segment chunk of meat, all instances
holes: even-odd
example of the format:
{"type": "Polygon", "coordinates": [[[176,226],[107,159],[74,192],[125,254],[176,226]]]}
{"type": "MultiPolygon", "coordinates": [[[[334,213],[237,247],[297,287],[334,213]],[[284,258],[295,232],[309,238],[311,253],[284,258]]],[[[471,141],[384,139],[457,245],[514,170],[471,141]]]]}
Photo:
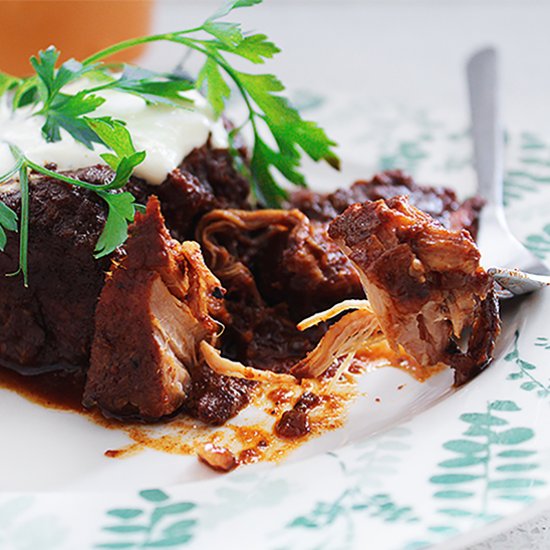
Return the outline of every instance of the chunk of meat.
{"type": "MultiPolygon", "coordinates": [[[[24,287],[21,277],[9,277],[5,276],[18,270],[19,236],[15,233],[9,234],[5,252],[0,254],[0,363],[8,366],[34,368],[46,365],[87,367],[93,331],[93,318],[97,299],[103,285],[104,273],[109,265],[109,259],[96,260],[92,254],[106,219],[106,209],[101,200],[93,193],[44,176],[33,175],[30,182],[28,259],[29,287],[24,287]]],[[[91,183],[101,183],[112,171],[100,167],[92,167],[76,172],[80,178],[91,183]]],[[[17,188],[1,197],[3,201],[20,215],[20,194],[17,188]]]]}
{"type": "Polygon", "coordinates": [[[284,439],[294,439],[303,437],[311,431],[311,427],[307,413],[303,411],[293,409],[288,411],[285,411],[274,427],[274,432],[280,437],[284,439]]]}
{"type": "Polygon", "coordinates": [[[216,210],[203,217],[197,229],[197,239],[203,246],[206,261],[214,273],[219,277],[227,291],[227,307],[233,317],[224,334],[224,355],[256,367],[284,372],[313,348],[325,329],[321,326],[302,334],[296,327],[296,322],[306,314],[347,298],[362,294],[362,288],[354,269],[341,252],[328,238],[324,227],[312,225],[305,215],[297,211],[263,210],[254,212],[231,210],[216,210]]]}
{"type": "Polygon", "coordinates": [[[162,219],[159,202],[154,197],[149,200],[145,215],[137,214],[135,223],[130,227],[128,240],[125,246],[125,255],[113,262],[96,310],[94,339],[84,398],[86,406],[97,404],[102,411],[118,416],[135,416],[149,420],[172,414],[181,407],[189,395],[192,384],[190,370],[198,361],[198,346],[203,339],[214,344],[221,326],[217,319],[223,320],[227,315],[224,308],[221,284],[205,265],[198,243],[189,241],[181,244],[171,238],[162,219]]]}
{"type": "MultiPolygon", "coordinates": [[[[105,203],[92,192],[42,175],[32,174],[30,186],[29,244],[28,249],[29,286],[25,288],[20,277],[5,277],[18,269],[19,241],[18,234],[10,232],[4,254],[0,252],[0,365],[18,368],[53,367],[88,367],[94,327],[94,312],[111,258],[94,259],[94,248],[106,221],[107,209],[105,203]]],[[[208,144],[191,152],[178,169],[174,170],[160,186],[149,185],[141,179],[132,178],[126,188],[144,205],[153,193],[159,196],[169,230],[178,238],[191,238],[197,219],[212,208],[229,207],[248,208],[249,185],[234,167],[231,155],[225,150],[214,149],[208,144]]],[[[108,167],[98,165],[62,173],[82,181],[99,185],[107,183],[114,174],[108,167]]],[[[16,186],[2,194],[2,200],[20,215],[20,194],[16,186]]]]}
{"type": "MultiPolygon", "coordinates": [[[[292,316],[296,320],[345,299],[363,295],[361,285],[355,270],[342,252],[327,235],[327,223],[312,222],[300,211],[262,210],[253,212],[233,210],[216,210],[205,216],[200,222],[197,233],[198,240],[204,242],[207,253],[217,265],[212,266],[215,272],[228,262],[231,255],[238,260],[254,279],[259,294],[272,306],[286,301],[291,309],[292,316]]],[[[224,270],[229,274],[237,267],[233,261],[232,268],[224,270]]]]}
{"type": "Polygon", "coordinates": [[[472,197],[461,203],[453,190],[443,187],[425,186],[416,184],[413,179],[399,170],[390,170],[376,175],[369,181],[358,181],[348,188],[339,189],[329,194],[320,194],[305,190],[300,190],[292,194],[289,205],[302,211],[313,220],[330,221],[352,204],[391,198],[398,196],[407,196],[411,204],[429,214],[450,229],[466,229],[475,237],[477,233],[477,222],[480,211],[484,203],[480,197],[472,197]]]}
{"type": "Polygon", "coordinates": [[[366,292],[372,307],[389,342],[395,347],[399,344],[422,365],[433,365],[443,362],[455,368],[455,383],[462,384],[483,369],[490,361],[500,325],[493,281],[479,264],[480,254],[470,234],[464,230],[456,231],[448,230],[428,215],[413,207],[404,196],[352,205],[329,225],[329,234],[341,247],[358,268],[366,292]],[[468,329],[471,333],[463,351],[460,347],[461,340],[467,336],[468,329]]]}
{"type": "Polygon", "coordinates": [[[288,303],[292,319],[298,321],[315,312],[329,307],[343,300],[361,297],[363,295],[360,281],[355,269],[339,248],[327,235],[327,223],[308,220],[306,216],[297,211],[291,211],[296,222],[288,231],[280,233],[258,251],[255,273],[256,282],[262,294],[269,303],[288,303]]]}
{"type": "Polygon", "coordinates": [[[189,398],[186,402],[184,408],[189,415],[211,425],[221,425],[234,416],[249,402],[249,394],[255,383],[250,381],[217,374],[202,360],[189,367],[192,377],[192,385],[189,398]]]}
{"type": "Polygon", "coordinates": [[[157,195],[161,203],[161,210],[171,234],[179,240],[192,239],[196,224],[203,214],[217,208],[235,208],[246,209],[251,208],[248,199],[250,192],[250,185],[236,169],[231,154],[226,150],[214,149],[208,144],[192,151],[184,160],[180,166],[167,175],[167,179],[159,186],[149,185],[143,180],[133,179],[129,186],[131,191],[139,202],[145,203],[151,194],[157,195]]]}

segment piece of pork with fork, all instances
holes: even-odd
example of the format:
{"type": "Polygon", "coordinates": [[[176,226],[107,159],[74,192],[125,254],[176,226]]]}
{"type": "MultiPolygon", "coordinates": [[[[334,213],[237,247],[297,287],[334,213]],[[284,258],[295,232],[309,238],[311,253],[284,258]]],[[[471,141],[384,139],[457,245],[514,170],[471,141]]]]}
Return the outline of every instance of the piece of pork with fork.
{"type": "Polygon", "coordinates": [[[480,265],[480,253],[469,233],[465,230],[455,231],[447,229],[430,216],[411,205],[405,196],[351,205],[329,225],[329,233],[357,268],[365,291],[385,335],[393,347],[400,345],[419,362],[425,365],[447,364],[454,368],[456,386],[465,383],[489,364],[500,329],[499,315],[493,280],[480,265]]]}

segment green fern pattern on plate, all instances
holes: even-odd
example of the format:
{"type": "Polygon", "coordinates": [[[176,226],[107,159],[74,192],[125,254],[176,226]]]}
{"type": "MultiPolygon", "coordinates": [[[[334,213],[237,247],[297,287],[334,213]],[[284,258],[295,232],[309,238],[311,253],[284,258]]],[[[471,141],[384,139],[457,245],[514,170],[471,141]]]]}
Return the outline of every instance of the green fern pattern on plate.
{"type": "Polygon", "coordinates": [[[538,337],[536,340],[534,345],[537,347],[540,347],[546,350],[550,350],[550,340],[546,337],[538,337]]]}
{"type": "MultiPolygon", "coordinates": [[[[517,380],[521,382],[520,389],[527,391],[536,391],[537,397],[545,398],[550,395],[550,383],[542,381],[537,377],[537,367],[532,363],[522,358],[520,354],[518,340],[519,342],[519,331],[515,331],[512,349],[505,357],[505,361],[513,363],[517,368],[507,376],[507,380],[517,380]]],[[[539,337],[535,343],[535,346],[542,347],[546,349],[550,349],[547,338],[539,337]]]]}
{"type": "Polygon", "coordinates": [[[538,135],[528,132],[522,132],[517,138],[517,144],[511,149],[514,166],[508,169],[505,179],[505,203],[508,204],[521,199],[527,194],[538,192],[544,186],[550,187],[550,145],[538,135]]]}
{"type": "Polygon", "coordinates": [[[356,444],[356,448],[359,452],[357,459],[350,466],[340,460],[340,465],[347,475],[352,476],[364,486],[379,487],[384,477],[394,475],[398,470],[399,463],[403,460],[403,454],[410,450],[411,446],[407,440],[411,435],[411,431],[405,426],[390,429],[383,437],[378,437],[356,444]]]}
{"type": "Polygon", "coordinates": [[[403,522],[412,523],[418,521],[410,506],[400,506],[393,501],[390,495],[381,493],[367,496],[360,488],[351,488],[344,490],[337,499],[331,502],[318,502],[310,513],[294,518],[288,525],[288,529],[302,529],[320,531],[327,531],[333,528],[335,532],[333,538],[325,539],[325,543],[311,547],[316,549],[327,548],[334,548],[334,541],[339,540],[342,548],[353,548],[355,540],[355,522],[361,521],[361,517],[377,518],[382,521],[389,523],[403,522]]]}
{"type": "Polygon", "coordinates": [[[417,550],[435,543],[434,536],[448,536],[471,529],[478,525],[500,519],[500,514],[493,512],[495,501],[531,502],[533,498],[533,489],[546,484],[534,473],[539,467],[534,450],[525,445],[535,437],[532,428],[512,426],[508,416],[522,409],[512,400],[490,401],[483,412],[464,413],[458,418],[468,426],[460,438],[447,440],[442,447],[451,454],[444,460],[438,463],[439,472],[429,478],[429,482],[436,487],[433,498],[437,506],[436,512],[441,521],[428,526],[426,538],[412,541],[405,546],[405,550],[417,550]]]}
{"type": "Polygon", "coordinates": [[[545,259],[550,253],[550,224],[543,226],[543,227],[539,233],[529,234],[524,241],[524,245],[532,251],[536,255],[541,259],[545,259]]]}
{"type": "Polygon", "coordinates": [[[158,489],[150,489],[139,492],[144,506],[138,507],[109,509],[106,513],[109,517],[110,522],[101,529],[105,532],[110,533],[116,540],[97,544],[95,548],[108,549],[180,548],[192,541],[197,521],[190,513],[197,507],[195,503],[182,501],[176,502],[172,501],[167,493],[158,489]]]}
{"type": "Polygon", "coordinates": [[[382,479],[397,472],[397,466],[402,459],[402,455],[411,448],[405,440],[412,434],[407,427],[399,427],[391,430],[384,435],[356,445],[357,454],[352,461],[342,461],[337,453],[327,453],[336,460],[347,482],[346,486],[334,499],[317,501],[309,511],[290,520],[286,526],[286,531],[305,530],[310,531],[311,549],[334,548],[336,543],[342,548],[353,548],[356,541],[355,524],[365,518],[374,518],[386,523],[416,523],[418,519],[411,506],[397,503],[388,493],[365,490],[368,487],[380,485],[382,479]]]}
{"type": "Polygon", "coordinates": [[[462,414],[459,419],[468,425],[461,439],[450,440],[444,443],[443,448],[454,454],[437,465],[445,471],[430,478],[430,482],[438,487],[433,497],[452,503],[449,507],[439,509],[440,513],[450,517],[475,517],[485,521],[499,519],[491,511],[491,499],[498,499],[528,501],[532,499],[531,489],[545,483],[527,473],[538,469],[538,463],[533,462],[534,451],[522,447],[534,437],[533,429],[525,427],[510,427],[509,414],[521,410],[515,402],[506,400],[489,402],[486,411],[462,414]]]}

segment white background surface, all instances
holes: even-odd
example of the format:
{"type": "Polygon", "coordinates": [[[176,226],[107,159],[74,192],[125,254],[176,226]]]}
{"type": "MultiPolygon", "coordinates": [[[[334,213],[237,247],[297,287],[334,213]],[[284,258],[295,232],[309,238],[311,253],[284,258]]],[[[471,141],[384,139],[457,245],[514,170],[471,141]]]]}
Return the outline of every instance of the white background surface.
{"type": "MultiPolygon", "coordinates": [[[[509,124],[526,128],[548,127],[550,122],[550,31],[550,2],[546,0],[534,1],[409,0],[359,1],[331,0],[265,0],[263,5],[236,12],[232,19],[242,21],[245,28],[265,32],[284,52],[270,63],[270,68],[288,87],[340,91],[359,91],[367,96],[403,100],[421,107],[438,105],[466,115],[465,88],[461,69],[468,54],[477,48],[490,44],[498,46],[503,59],[504,106],[509,124]]],[[[216,1],[159,0],[153,31],[177,30],[201,21],[220,3],[216,1]]],[[[174,66],[181,52],[179,48],[157,43],[146,60],[157,67],[169,68],[174,66]]]]}
{"type": "MultiPolygon", "coordinates": [[[[505,121],[509,128],[550,132],[550,1],[506,0],[495,1],[451,0],[310,1],[266,0],[263,6],[241,11],[233,17],[243,22],[245,28],[266,32],[285,52],[269,66],[289,88],[319,90],[324,93],[357,92],[369,97],[390,99],[415,106],[449,110],[464,121],[467,117],[465,86],[462,69],[467,56],[475,49],[489,44],[497,46],[502,56],[502,78],[505,121]]],[[[550,548],[550,517],[541,516],[528,523],[476,546],[475,550],[541,550],[550,548]]],[[[220,3],[212,1],[159,0],[153,30],[157,32],[187,28],[203,19],[220,3]]],[[[177,48],[158,44],[147,54],[146,64],[159,69],[169,69],[177,63],[180,52],[177,48]]],[[[345,149],[345,137],[339,139],[345,149]]]]}

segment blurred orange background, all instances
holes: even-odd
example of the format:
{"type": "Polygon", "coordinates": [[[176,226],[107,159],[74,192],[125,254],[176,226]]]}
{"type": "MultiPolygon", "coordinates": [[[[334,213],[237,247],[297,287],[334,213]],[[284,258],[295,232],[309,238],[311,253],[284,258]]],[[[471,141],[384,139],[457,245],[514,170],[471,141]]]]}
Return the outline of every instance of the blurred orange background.
{"type": "MultiPolygon", "coordinates": [[[[30,56],[53,44],[62,52],[61,56],[62,60],[72,57],[80,60],[105,47],[125,39],[141,36],[150,33],[153,0],[0,0],[0,70],[13,75],[24,76],[31,72],[29,61],[30,56]]],[[[141,54],[141,47],[117,55],[113,59],[121,61],[130,61],[141,54]]]]}

